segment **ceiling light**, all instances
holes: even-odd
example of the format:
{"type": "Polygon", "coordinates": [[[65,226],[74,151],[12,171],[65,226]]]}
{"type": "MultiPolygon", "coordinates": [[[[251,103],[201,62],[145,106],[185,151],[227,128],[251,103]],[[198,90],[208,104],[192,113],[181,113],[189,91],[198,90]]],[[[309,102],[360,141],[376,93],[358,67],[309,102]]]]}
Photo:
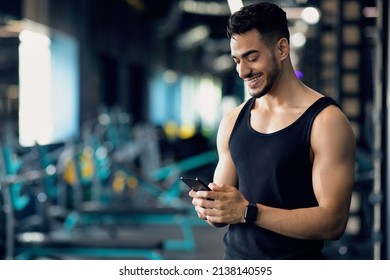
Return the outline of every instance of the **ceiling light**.
{"type": "Polygon", "coordinates": [[[243,3],[242,0],[227,0],[230,10],[232,14],[237,11],[242,7],[243,7],[243,3]]]}
{"type": "Polygon", "coordinates": [[[178,47],[183,50],[187,50],[193,48],[197,46],[203,42],[208,38],[210,33],[210,29],[208,26],[204,25],[200,25],[191,29],[183,34],[178,38],[177,43],[178,47]]]}
{"type": "Polygon", "coordinates": [[[303,20],[309,24],[314,24],[318,23],[318,22],[320,18],[320,14],[318,10],[316,8],[312,7],[306,7],[308,8],[304,8],[301,13],[301,17],[303,20]]]}
{"type": "Polygon", "coordinates": [[[291,36],[291,41],[293,46],[298,48],[304,46],[306,42],[306,36],[301,32],[297,32],[291,36]]]}
{"type": "Polygon", "coordinates": [[[218,72],[222,72],[227,71],[233,69],[234,64],[232,59],[230,55],[225,54],[215,58],[215,59],[213,63],[214,70],[218,72]]]}
{"type": "MultiPolygon", "coordinates": [[[[230,14],[229,6],[226,4],[214,1],[202,1],[186,0],[182,0],[179,4],[180,8],[185,12],[190,13],[204,15],[215,15],[219,16],[228,15],[230,14]]],[[[236,1],[238,0],[233,0],[236,1]]]]}

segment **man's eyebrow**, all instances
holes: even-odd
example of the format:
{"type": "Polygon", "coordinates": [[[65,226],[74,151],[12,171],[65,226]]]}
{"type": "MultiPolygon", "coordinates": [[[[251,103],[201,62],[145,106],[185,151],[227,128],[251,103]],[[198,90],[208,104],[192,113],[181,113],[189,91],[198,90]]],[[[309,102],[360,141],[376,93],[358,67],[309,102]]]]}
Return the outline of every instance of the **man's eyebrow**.
{"type": "MultiPolygon", "coordinates": [[[[245,58],[254,53],[259,53],[259,51],[257,50],[250,50],[244,53],[239,57],[244,58],[245,58]]],[[[238,57],[235,57],[237,56],[232,55],[231,56],[233,59],[238,57]]]]}

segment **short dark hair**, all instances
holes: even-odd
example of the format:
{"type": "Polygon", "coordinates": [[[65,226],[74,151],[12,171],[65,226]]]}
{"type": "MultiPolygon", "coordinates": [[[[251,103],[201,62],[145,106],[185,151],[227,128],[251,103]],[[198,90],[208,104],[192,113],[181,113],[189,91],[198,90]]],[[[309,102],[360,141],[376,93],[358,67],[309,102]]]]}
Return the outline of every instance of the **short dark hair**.
{"type": "Polygon", "coordinates": [[[289,37],[290,35],[288,27],[288,22],[285,11],[278,6],[272,3],[262,2],[245,6],[231,15],[228,21],[227,28],[227,34],[230,39],[235,34],[243,34],[253,29],[257,29],[263,37],[265,41],[271,44],[275,43],[282,38],[286,38],[289,42],[289,37]]]}

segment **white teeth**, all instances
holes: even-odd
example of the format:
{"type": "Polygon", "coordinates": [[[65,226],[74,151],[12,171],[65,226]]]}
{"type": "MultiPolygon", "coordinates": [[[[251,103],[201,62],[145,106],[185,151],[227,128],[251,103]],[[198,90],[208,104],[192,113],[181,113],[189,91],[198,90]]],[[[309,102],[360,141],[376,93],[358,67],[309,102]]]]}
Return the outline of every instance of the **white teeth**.
{"type": "Polygon", "coordinates": [[[260,80],[260,76],[257,76],[257,77],[250,79],[247,80],[247,83],[252,83],[258,80],[259,78],[260,80]]]}

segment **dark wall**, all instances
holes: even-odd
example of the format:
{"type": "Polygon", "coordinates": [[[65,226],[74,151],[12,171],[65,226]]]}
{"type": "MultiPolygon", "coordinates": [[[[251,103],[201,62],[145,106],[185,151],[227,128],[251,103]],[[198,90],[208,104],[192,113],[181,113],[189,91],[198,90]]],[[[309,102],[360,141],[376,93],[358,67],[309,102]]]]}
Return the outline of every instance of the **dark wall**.
{"type": "Polygon", "coordinates": [[[151,28],[154,20],[158,19],[169,7],[169,1],[165,1],[164,7],[154,11],[153,2],[145,1],[143,5],[139,6],[130,5],[127,0],[98,1],[88,0],[25,0],[24,16],[32,20],[46,25],[56,30],[64,32],[76,38],[79,43],[80,65],[80,121],[83,122],[97,116],[99,106],[103,105],[112,106],[119,105],[131,114],[135,120],[145,119],[147,115],[147,83],[145,77],[150,66],[151,28]]]}

